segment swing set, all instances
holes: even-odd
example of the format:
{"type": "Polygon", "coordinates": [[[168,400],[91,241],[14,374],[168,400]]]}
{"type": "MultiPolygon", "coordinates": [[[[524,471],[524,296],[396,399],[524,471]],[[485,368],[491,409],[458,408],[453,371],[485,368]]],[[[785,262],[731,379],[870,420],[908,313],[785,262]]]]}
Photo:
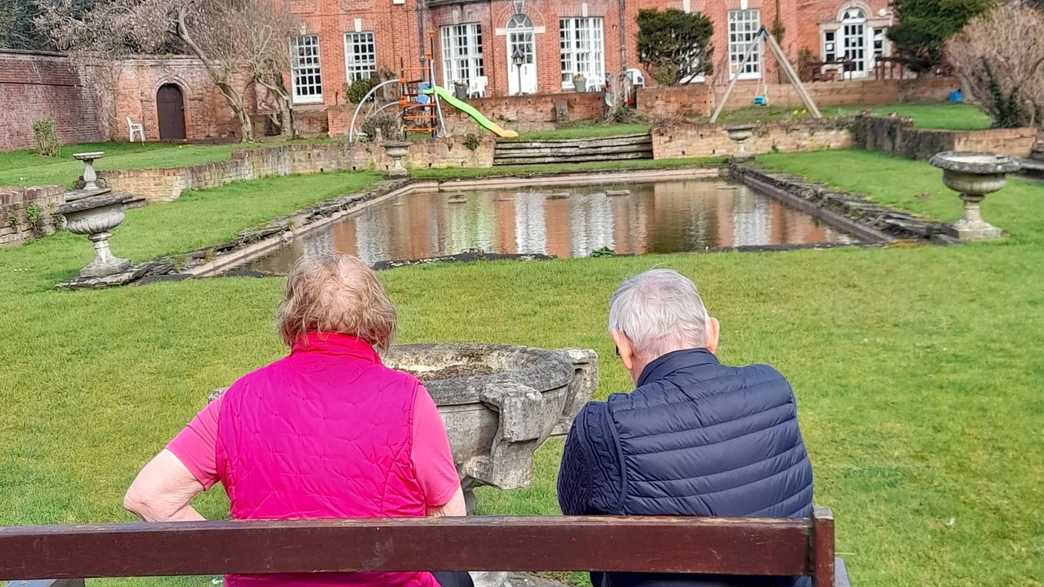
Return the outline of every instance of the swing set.
{"type": "MultiPolygon", "coordinates": [[[[800,80],[793,67],[787,59],[778,42],[766,28],[762,26],[751,41],[736,71],[742,72],[762,43],[767,45],[789,81],[794,87],[800,99],[812,116],[817,119],[822,118],[820,111],[800,80]]],[[[716,123],[739,79],[739,75],[735,74],[732,78],[724,94],[718,103],[713,114],[710,119],[710,123],[716,123]]],[[[763,75],[756,95],[754,99],[754,104],[760,106],[768,106],[767,85],[763,75]]]]}

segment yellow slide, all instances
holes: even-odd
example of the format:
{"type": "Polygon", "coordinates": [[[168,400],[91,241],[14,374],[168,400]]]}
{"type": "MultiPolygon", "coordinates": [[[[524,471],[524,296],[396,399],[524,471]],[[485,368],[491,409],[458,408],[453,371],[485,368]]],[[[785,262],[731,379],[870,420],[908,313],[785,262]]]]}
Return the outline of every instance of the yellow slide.
{"type": "Polygon", "coordinates": [[[425,93],[433,93],[448,104],[466,114],[474,120],[477,124],[502,138],[516,138],[520,135],[515,131],[503,128],[486,117],[476,109],[467,103],[458,99],[445,89],[434,84],[430,89],[425,90],[425,93]]]}

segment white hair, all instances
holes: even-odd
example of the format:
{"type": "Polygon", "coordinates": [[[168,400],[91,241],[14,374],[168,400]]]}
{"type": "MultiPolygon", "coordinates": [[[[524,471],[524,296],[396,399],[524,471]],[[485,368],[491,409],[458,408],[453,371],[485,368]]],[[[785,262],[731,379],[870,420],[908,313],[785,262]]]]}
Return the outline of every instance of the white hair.
{"type": "Polygon", "coordinates": [[[668,269],[653,269],[628,279],[621,284],[610,300],[609,329],[619,331],[630,340],[637,355],[651,359],[656,358],[674,350],[704,346],[706,342],[708,313],[694,283],[676,271],[668,269]]]}

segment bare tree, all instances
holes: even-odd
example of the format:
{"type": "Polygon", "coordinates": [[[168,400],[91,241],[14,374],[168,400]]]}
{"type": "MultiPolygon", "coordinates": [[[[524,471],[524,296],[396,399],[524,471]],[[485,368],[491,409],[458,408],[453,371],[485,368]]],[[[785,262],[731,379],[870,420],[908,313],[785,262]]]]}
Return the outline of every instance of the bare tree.
{"type": "Polygon", "coordinates": [[[970,92],[980,102],[998,127],[1038,126],[1044,122],[1044,29],[1044,13],[1021,2],[1014,2],[1000,5],[970,21],[961,32],[946,44],[947,57],[970,92]]]}
{"type": "Polygon", "coordinates": [[[292,95],[285,82],[284,73],[291,71],[290,41],[297,33],[300,23],[288,10],[284,3],[278,3],[271,0],[251,0],[249,4],[265,3],[265,7],[241,11],[241,18],[237,19],[234,31],[239,47],[240,59],[249,70],[252,80],[265,89],[264,96],[271,105],[273,121],[278,125],[283,137],[296,138],[296,131],[292,95]]]}
{"type": "Polygon", "coordinates": [[[136,53],[167,53],[172,50],[193,55],[202,62],[212,83],[220,92],[239,123],[243,142],[253,141],[253,130],[248,107],[249,89],[257,82],[275,96],[284,134],[293,133],[291,100],[281,77],[289,67],[289,41],[297,22],[281,3],[270,0],[109,0],[97,3],[92,10],[78,17],[72,9],[76,0],[48,0],[39,24],[50,29],[57,46],[100,61],[111,61],[136,53]]]}

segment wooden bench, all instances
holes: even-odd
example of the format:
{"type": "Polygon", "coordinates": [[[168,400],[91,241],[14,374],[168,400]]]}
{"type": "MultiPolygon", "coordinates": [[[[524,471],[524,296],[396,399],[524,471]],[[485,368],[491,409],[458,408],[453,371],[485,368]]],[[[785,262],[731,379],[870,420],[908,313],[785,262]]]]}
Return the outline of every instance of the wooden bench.
{"type": "Polygon", "coordinates": [[[0,580],[22,580],[8,585],[82,587],[84,578],[327,571],[473,570],[478,571],[567,571],[584,570],[670,572],[752,575],[812,575],[816,587],[849,585],[843,563],[834,556],[834,522],[829,509],[816,508],[812,519],[653,517],[481,517],[426,519],[379,519],[336,521],[267,521],[0,527],[0,580]]]}

